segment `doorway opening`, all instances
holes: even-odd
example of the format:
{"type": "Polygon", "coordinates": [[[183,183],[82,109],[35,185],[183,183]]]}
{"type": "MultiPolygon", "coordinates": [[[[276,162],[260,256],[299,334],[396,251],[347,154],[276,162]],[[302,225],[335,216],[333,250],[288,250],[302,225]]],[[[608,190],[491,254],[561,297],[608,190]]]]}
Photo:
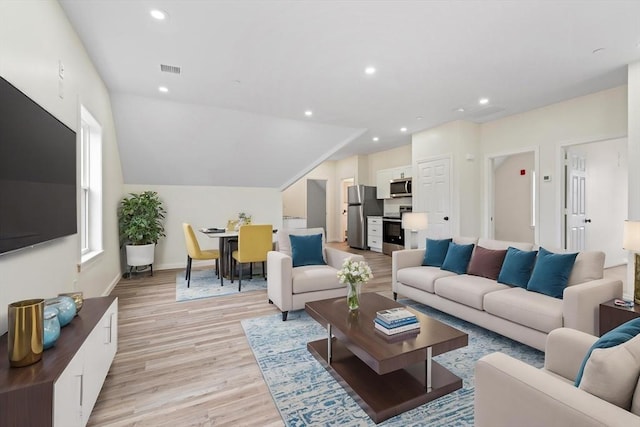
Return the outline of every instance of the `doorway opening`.
{"type": "Polygon", "coordinates": [[[339,221],[340,227],[340,241],[345,242],[347,238],[347,222],[348,200],[348,192],[347,187],[355,185],[354,177],[350,177],[342,179],[341,183],[340,200],[340,217],[339,221]]]}
{"type": "Polygon", "coordinates": [[[487,214],[487,235],[494,239],[506,241],[528,242],[534,244],[538,241],[539,235],[537,226],[538,208],[538,193],[536,168],[538,155],[535,149],[525,150],[488,156],[486,166],[488,171],[487,188],[488,199],[487,214]]]}

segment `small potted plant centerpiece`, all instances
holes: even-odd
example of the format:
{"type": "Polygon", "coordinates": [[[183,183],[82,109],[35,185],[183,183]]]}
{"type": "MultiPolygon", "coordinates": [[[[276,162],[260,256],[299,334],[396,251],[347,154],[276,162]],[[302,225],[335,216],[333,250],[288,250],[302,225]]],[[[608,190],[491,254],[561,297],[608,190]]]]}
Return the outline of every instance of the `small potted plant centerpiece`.
{"type": "Polygon", "coordinates": [[[147,191],[140,193],[131,193],[121,201],[118,211],[118,220],[121,245],[126,245],[127,264],[131,267],[152,265],[154,261],[154,249],[160,238],[165,236],[163,223],[166,212],[156,192],[152,191],[147,191]]]}

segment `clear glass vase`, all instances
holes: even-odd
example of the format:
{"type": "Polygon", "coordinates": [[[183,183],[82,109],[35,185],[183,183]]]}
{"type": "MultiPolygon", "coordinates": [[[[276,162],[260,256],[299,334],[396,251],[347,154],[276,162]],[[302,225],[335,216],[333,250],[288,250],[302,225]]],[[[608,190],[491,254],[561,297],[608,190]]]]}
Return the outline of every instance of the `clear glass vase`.
{"type": "Polygon", "coordinates": [[[348,283],[347,286],[348,290],[347,295],[347,303],[349,310],[357,310],[359,307],[359,302],[361,282],[354,282],[352,283],[348,283]]]}

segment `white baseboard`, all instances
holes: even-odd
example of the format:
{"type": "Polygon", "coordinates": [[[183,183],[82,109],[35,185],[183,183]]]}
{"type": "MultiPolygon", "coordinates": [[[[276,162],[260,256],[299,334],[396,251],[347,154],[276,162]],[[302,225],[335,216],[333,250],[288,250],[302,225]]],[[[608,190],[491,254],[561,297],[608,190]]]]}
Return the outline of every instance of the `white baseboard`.
{"type": "Polygon", "coordinates": [[[102,296],[106,296],[110,295],[110,294],[115,287],[119,281],[121,277],[122,276],[118,273],[105,290],[102,295],[102,296]]]}

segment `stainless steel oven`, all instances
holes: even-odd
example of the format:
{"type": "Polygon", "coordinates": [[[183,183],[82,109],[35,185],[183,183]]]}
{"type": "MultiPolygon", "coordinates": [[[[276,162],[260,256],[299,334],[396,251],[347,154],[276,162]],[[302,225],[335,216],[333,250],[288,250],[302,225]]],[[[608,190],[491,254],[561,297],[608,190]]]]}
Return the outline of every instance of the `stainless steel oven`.
{"type": "Polygon", "coordinates": [[[396,250],[401,250],[405,248],[405,233],[402,227],[402,214],[406,212],[411,212],[411,206],[400,206],[397,214],[393,216],[383,216],[383,253],[389,255],[396,250]]]}

